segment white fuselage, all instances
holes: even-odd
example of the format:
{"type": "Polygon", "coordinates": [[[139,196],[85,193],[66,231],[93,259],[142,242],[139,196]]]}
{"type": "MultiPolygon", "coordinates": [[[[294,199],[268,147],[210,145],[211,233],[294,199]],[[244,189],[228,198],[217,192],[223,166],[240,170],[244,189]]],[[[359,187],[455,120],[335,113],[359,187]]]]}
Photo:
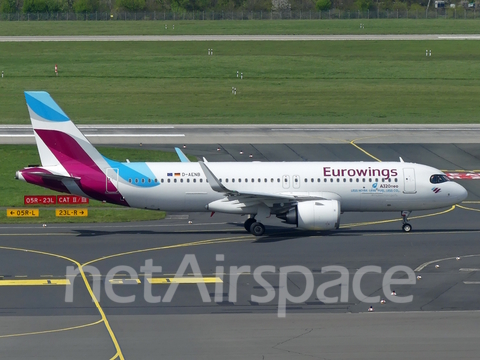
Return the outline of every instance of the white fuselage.
{"type": "MultiPolygon", "coordinates": [[[[236,162],[208,162],[208,167],[228,190],[240,192],[314,196],[337,200],[341,203],[341,212],[364,211],[408,211],[433,209],[453,205],[463,200],[466,196],[466,190],[460,185],[450,181],[437,184],[430,181],[431,175],[443,173],[434,168],[420,164],[397,162],[236,162]]],[[[211,202],[225,198],[224,194],[212,190],[199,163],[145,163],[156,178],[127,178],[125,174],[118,173],[118,190],[131,207],[172,211],[208,211],[207,206],[211,202]]],[[[225,212],[239,213],[243,211],[237,209],[225,212]]],[[[251,213],[251,209],[245,208],[244,213],[251,213]]]]}

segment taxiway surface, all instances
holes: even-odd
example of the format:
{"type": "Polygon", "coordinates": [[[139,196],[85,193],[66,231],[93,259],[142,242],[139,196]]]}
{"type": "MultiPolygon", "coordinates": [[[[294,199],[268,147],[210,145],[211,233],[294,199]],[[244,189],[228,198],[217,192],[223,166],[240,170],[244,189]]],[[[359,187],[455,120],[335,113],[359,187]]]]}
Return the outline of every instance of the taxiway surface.
{"type": "MultiPolygon", "coordinates": [[[[480,348],[477,326],[480,319],[478,300],[480,282],[479,245],[480,182],[470,180],[461,182],[469,191],[469,198],[459,206],[412,214],[414,232],[401,233],[401,219],[398,213],[343,214],[341,230],[327,234],[298,231],[272,218],[265,223],[269,232],[263,238],[255,238],[244,231],[242,217],[206,213],[170,214],[164,221],[131,224],[5,225],[0,226],[0,274],[3,280],[44,280],[46,285],[0,286],[0,357],[11,359],[35,358],[40,359],[155,359],[301,359],[307,357],[323,359],[398,359],[413,358],[434,359],[470,359],[476,357],[480,348]],[[202,285],[180,284],[170,301],[147,299],[145,293],[148,281],[141,267],[151,258],[153,266],[163,266],[154,276],[165,282],[151,285],[152,295],[166,299],[170,281],[188,254],[198,263],[200,273],[188,266],[185,276],[200,275],[202,279],[221,278],[222,282],[205,283],[206,297],[202,298],[202,285]],[[385,272],[398,264],[415,270],[415,284],[395,286],[397,298],[413,295],[413,300],[406,303],[392,302],[382,286],[385,272]],[[306,277],[299,273],[289,273],[281,283],[280,268],[293,265],[304,266],[314,278],[314,291],[302,301],[287,303],[285,319],[277,317],[281,290],[300,297],[306,288],[306,277]],[[322,271],[325,266],[342,266],[348,271],[348,286],[333,286],[324,294],[331,297],[347,295],[342,301],[330,303],[316,293],[319,286],[337,278],[339,274],[322,271]],[[388,299],[384,305],[361,298],[353,292],[353,278],[361,267],[379,266],[382,272],[365,274],[361,283],[363,295],[388,299]],[[67,266],[77,267],[84,264],[85,277],[67,277],[67,266]],[[123,304],[106,296],[109,283],[117,296],[136,296],[123,304]],[[274,271],[262,275],[268,284],[260,283],[254,274],[264,265],[273,266],[274,271]],[[92,293],[97,283],[99,303],[92,302],[92,293]],[[66,279],[74,283],[70,287],[55,283],[66,279]],[[273,297],[265,302],[251,296],[264,297],[270,293],[273,297]],[[110,282],[106,277],[113,268],[116,272],[110,282]],[[130,269],[139,275],[131,280],[130,269]],[[65,298],[73,290],[71,303],[65,298]],[[374,305],[373,314],[366,310],[374,305]]],[[[207,157],[209,161],[334,160],[397,160],[400,155],[407,161],[421,162],[446,170],[474,171],[479,168],[480,148],[477,144],[362,144],[360,148],[352,144],[287,144],[263,145],[218,143],[214,144],[187,144],[185,153],[207,157]]],[[[148,145],[144,148],[162,149],[169,146],[148,145]]]]}

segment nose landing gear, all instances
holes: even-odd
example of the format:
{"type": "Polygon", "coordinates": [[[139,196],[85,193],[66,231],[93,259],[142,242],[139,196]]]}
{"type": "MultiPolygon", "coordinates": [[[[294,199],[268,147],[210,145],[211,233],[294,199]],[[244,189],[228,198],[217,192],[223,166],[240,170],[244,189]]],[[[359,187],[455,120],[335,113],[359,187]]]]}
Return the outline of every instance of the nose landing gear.
{"type": "Polygon", "coordinates": [[[411,213],[411,211],[403,211],[402,210],[401,215],[403,219],[403,224],[402,228],[404,232],[409,232],[413,229],[412,228],[411,224],[408,223],[408,217],[411,213]]]}

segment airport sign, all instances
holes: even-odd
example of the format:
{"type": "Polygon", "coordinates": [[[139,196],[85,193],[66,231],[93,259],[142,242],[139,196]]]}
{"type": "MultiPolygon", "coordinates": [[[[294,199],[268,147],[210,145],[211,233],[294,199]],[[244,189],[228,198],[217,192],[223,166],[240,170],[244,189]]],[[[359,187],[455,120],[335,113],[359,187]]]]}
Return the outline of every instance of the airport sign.
{"type": "Polygon", "coordinates": [[[57,217],[87,217],[88,215],[88,209],[56,209],[55,212],[57,217]]]}
{"type": "Polygon", "coordinates": [[[7,209],[7,217],[38,217],[39,215],[39,210],[37,209],[7,209]]]}
{"type": "Polygon", "coordinates": [[[88,198],[75,195],[58,195],[57,198],[57,202],[60,204],[86,204],[90,203],[88,198]]]}
{"type": "Polygon", "coordinates": [[[56,204],[56,199],[58,198],[54,195],[25,195],[24,198],[24,205],[49,205],[56,204]]]}

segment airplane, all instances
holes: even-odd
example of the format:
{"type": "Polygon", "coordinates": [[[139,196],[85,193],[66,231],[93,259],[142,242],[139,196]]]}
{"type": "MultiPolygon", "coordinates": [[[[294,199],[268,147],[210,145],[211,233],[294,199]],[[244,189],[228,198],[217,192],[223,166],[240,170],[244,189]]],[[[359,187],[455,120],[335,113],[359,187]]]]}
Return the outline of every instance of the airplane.
{"type": "Polygon", "coordinates": [[[203,161],[190,162],[180,149],[176,149],[181,161],[172,163],[132,162],[120,162],[106,158],[98,152],[47,92],[41,91],[25,91],[25,97],[42,166],[30,166],[16,172],[16,179],[60,192],[82,196],[114,204],[135,208],[170,211],[197,212],[205,211],[244,215],[249,215],[244,224],[245,230],[258,237],[265,233],[264,219],[274,216],[301,229],[319,231],[335,230],[339,228],[341,212],[373,212],[400,211],[403,219],[402,231],[409,232],[412,228],[407,219],[412,211],[436,209],[453,205],[462,201],[468,196],[465,188],[449,179],[443,172],[430,166],[405,162],[401,159],[397,162],[212,162],[203,161]]]}

